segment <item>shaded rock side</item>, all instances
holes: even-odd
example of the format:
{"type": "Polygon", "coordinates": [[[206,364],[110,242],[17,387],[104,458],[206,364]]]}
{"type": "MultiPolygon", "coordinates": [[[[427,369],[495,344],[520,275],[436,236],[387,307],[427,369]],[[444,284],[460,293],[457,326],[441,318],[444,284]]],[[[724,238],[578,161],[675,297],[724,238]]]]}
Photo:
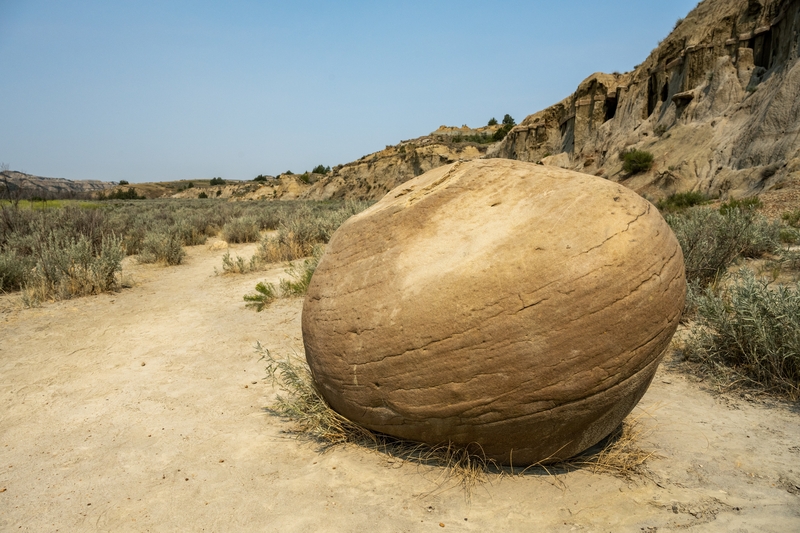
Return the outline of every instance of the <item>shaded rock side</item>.
{"type": "Polygon", "coordinates": [[[606,180],[566,170],[510,160],[492,159],[456,163],[435,169],[396,188],[368,210],[351,218],[335,233],[315,273],[304,304],[302,324],[307,360],[320,390],[335,411],[373,430],[416,441],[480,446],[492,459],[520,465],[566,458],[588,448],[612,432],[643,395],[678,324],[685,297],[684,265],[678,241],[654,207],[629,189],[606,180]]]}
{"type": "Polygon", "coordinates": [[[573,169],[606,177],[656,199],[677,192],[695,190],[711,195],[740,197],[768,191],[797,178],[800,165],[800,5],[797,0],[704,0],[675,29],[634,71],[623,74],[594,74],[581,83],[574,94],[551,107],[527,117],[487,156],[537,162],[552,154],[568,154],[573,169]],[[620,153],[633,148],[653,152],[656,161],[651,171],[631,176],[623,173],[620,153]]]}

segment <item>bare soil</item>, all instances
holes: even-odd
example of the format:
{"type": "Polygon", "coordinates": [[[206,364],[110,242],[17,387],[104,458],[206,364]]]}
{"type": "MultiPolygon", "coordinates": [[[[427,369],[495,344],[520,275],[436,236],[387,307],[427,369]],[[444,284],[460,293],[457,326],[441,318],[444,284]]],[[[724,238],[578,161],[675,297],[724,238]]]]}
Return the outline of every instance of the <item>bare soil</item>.
{"type": "MultiPolygon", "coordinates": [[[[648,464],[653,475],[632,482],[584,470],[554,476],[536,472],[514,477],[492,476],[468,498],[454,483],[440,480],[440,470],[400,462],[354,445],[325,451],[288,433],[289,423],[263,411],[275,394],[252,347],[258,340],[274,354],[301,352],[300,300],[279,300],[261,314],[245,308],[242,298],[260,280],[278,281],[284,268],[238,276],[216,276],[225,249],[203,246],[189,248],[186,263],[176,267],[141,265],[126,259],[125,274],[134,280],[134,287],[114,293],[49,304],[37,309],[20,309],[14,295],[0,296],[0,531],[441,531],[678,531],[773,532],[800,531],[800,413],[797,406],[714,393],[696,378],[665,362],[636,412],[650,430],[641,445],[660,454],[648,464]]],[[[234,254],[250,255],[253,245],[233,247],[234,254]]]]}

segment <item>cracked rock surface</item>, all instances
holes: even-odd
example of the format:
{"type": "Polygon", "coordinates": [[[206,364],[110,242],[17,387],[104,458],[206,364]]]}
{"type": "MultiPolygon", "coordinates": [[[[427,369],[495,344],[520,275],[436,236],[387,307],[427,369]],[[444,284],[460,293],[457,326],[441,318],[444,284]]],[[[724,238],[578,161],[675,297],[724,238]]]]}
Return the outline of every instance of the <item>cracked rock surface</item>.
{"type": "Polygon", "coordinates": [[[325,397],[336,411],[370,429],[417,441],[480,446],[488,456],[505,463],[526,464],[564,459],[593,445],[610,433],[641,399],[678,324],[685,295],[684,265],[678,242],[656,209],[635,193],[618,184],[584,174],[512,160],[492,159],[460,162],[436,169],[401,185],[368,210],[347,221],[334,236],[314,276],[303,308],[303,337],[309,365],[325,397]]]}

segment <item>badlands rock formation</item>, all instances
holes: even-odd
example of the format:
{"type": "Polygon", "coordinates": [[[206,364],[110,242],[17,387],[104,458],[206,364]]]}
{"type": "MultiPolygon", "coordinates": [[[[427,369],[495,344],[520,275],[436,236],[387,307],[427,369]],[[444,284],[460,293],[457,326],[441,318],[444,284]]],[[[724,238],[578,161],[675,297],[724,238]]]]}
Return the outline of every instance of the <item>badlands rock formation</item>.
{"type": "Polygon", "coordinates": [[[317,199],[335,197],[380,198],[391,188],[426,171],[458,160],[491,157],[537,162],[561,154],[556,165],[609,178],[654,199],[694,189],[712,195],[741,197],[779,188],[800,180],[800,3],[796,0],[703,0],[633,72],[592,75],[579,85],[575,93],[553,106],[529,116],[500,143],[490,146],[448,142],[434,134],[384,150],[339,168],[304,196],[317,199]],[[629,177],[622,172],[621,151],[640,148],[655,154],[655,164],[649,172],[629,177]]]}
{"type": "Polygon", "coordinates": [[[599,442],[621,422],[644,393],[677,326],[685,296],[684,264],[677,240],[653,206],[627,188],[607,180],[557,168],[501,159],[453,163],[426,173],[394,189],[373,207],[347,221],[335,234],[311,282],[302,315],[303,337],[309,365],[323,395],[337,412],[375,431],[433,444],[479,445],[489,456],[504,463],[529,464],[567,458],[599,442]]]}
{"type": "Polygon", "coordinates": [[[653,197],[694,189],[708,194],[739,197],[764,192],[800,177],[800,21],[800,3],[795,0],[706,0],[699,4],[633,73],[621,74],[594,74],[582,82],[575,93],[558,104],[530,116],[510,132],[504,141],[493,149],[491,156],[537,162],[549,154],[567,154],[573,169],[604,176],[653,197]],[[622,173],[621,151],[640,148],[655,154],[655,166],[650,172],[632,177],[622,173]]]}

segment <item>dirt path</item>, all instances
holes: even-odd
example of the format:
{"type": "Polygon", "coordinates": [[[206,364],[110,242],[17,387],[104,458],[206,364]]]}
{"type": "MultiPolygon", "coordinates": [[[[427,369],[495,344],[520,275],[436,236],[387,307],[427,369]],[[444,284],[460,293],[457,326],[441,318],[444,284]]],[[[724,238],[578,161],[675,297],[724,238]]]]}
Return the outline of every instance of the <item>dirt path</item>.
{"type": "Polygon", "coordinates": [[[116,293],[0,313],[0,531],[438,531],[443,530],[486,531],[800,531],[800,414],[795,410],[709,395],[685,375],[662,368],[641,406],[653,416],[646,422],[653,430],[645,443],[664,457],[651,462],[655,480],[631,483],[581,470],[555,477],[536,475],[498,479],[479,488],[468,503],[458,488],[437,485],[437,470],[393,463],[382,455],[351,446],[324,453],[285,434],[286,424],[262,411],[274,394],[252,347],[257,340],[276,354],[300,349],[300,300],[278,301],[261,314],[245,308],[241,298],[261,279],[278,280],[283,269],[243,276],[214,276],[224,251],[193,246],[184,265],[168,268],[125,263],[137,285],[116,293]]]}

